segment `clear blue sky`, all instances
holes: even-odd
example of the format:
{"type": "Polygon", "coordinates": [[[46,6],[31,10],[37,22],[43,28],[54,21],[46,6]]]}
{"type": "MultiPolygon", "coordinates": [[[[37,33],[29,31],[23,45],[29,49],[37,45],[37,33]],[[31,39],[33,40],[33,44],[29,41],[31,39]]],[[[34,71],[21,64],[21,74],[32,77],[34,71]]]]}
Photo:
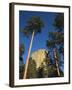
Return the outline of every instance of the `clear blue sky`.
{"type": "MultiPolygon", "coordinates": [[[[53,23],[55,18],[58,13],[46,12],[41,12],[27,11],[20,11],[19,14],[19,29],[21,30],[25,27],[27,23],[26,23],[28,19],[32,17],[33,16],[39,16],[44,23],[44,27],[42,28],[42,32],[37,34],[34,38],[33,43],[32,50],[31,48],[31,53],[39,49],[44,49],[48,50],[48,48],[46,46],[46,40],[48,40],[49,39],[48,32],[53,31],[56,29],[53,27],[53,23]]],[[[19,40],[20,44],[24,43],[25,47],[25,52],[22,57],[23,57],[24,63],[26,62],[27,54],[28,54],[28,50],[30,43],[31,37],[29,38],[25,37],[23,33],[20,33],[19,38],[19,40]]],[[[61,66],[62,70],[63,70],[64,65],[61,66]]]]}
{"type": "MultiPolygon", "coordinates": [[[[31,52],[32,54],[32,52],[37,50],[41,48],[42,49],[46,49],[47,51],[46,42],[47,38],[48,40],[48,32],[53,31],[54,30],[53,23],[54,20],[57,13],[47,12],[41,12],[27,11],[20,11],[19,14],[19,27],[21,31],[26,25],[27,20],[31,17],[34,16],[39,16],[44,23],[44,27],[42,28],[42,32],[37,34],[34,38],[33,43],[32,49],[31,52]]],[[[19,40],[20,38],[19,42],[20,40],[20,44],[23,43],[24,43],[25,47],[25,52],[23,56],[24,62],[25,63],[26,62],[26,58],[28,53],[28,50],[30,42],[31,36],[30,38],[26,38],[21,32],[20,35],[19,40]]]]}
{"type": "MultiPolygon", "coordinates": [[[[53,27],[53,23],[55,18],[58,13],[54,12],[42,12],[28,11],[19,11],[19,29],[21,30],[25,28],[23,27],[25,27],[27,23],[26,23],[28,19],[29,21],[29,17],[30,18],[33,16],[39,16],[44,23],[44,27],[42,28],[42,32],[37,34],[34,38],[33,43],[32,50],[31,48],[31,53],[39,49],[44,49],[48,50],[48,48],[46,46],[46,40],[50,39],[49,38],[48,34],[50,31],[54,31],[56,29],[53,27]]],[[[30,43],[31,37],[29,38],[25,37],[23,33],[19,33],[19,43],[22,44],[24,43],[25,47],[25,52],[22,57],[23,57],[23,61],[25,64],[27,56],[28,52],[28,50],[30,43]]],[[[62,67],[62,72],[64,69],[64,64],[62,64],[61,69],[62,67]]],[[[62,59],[62,56],[61,57],[62,59]]]]}

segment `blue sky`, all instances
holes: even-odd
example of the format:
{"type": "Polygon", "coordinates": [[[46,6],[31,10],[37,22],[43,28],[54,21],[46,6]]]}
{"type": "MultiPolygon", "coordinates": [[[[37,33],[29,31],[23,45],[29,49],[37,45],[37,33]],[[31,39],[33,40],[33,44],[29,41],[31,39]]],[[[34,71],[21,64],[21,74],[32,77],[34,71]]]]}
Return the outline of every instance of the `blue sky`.
{"type": "MultiPolygon", "coordinates": [[[[39,16],[44,23],[44,27],[42,28],[42,32],[37,34],[34,38],[33,43],[32,50],[31,48],[31,53],[39,49],[47,49],[45,50],[49,49],[46,47],[46,40],[50,38],[48,36],[48,32],[55,30],[54,29],[53,24],[55,17],[57,13],[47,12],[41,12],[27,11],[19,11],[19,27],[21,31],[26,25],[27,20],[33,16],[39,16]]],[[[20,33],[19,37],[19,41],[21,45],[23,42],[25,46],[25,52],[23,56],[24,64],[26,62],[27,54],[28,54],[28,50],[30,43],[31,37],[29,38],[25,37],[24,34],[20,33]]]]}
{"type": "MultiPolygon", "coordinates": [[[[48,34],[50,31],[54,31],[56,29],[53,27],[53,23],[55,18],[58,13],[46,12],[41,12],[27,11],[19,11],[19,28],[20,30],[24,29],[24,28],[26,25],[27,20],[33,16],[39,16],[44,23],[44,27],[42,28],[42,32],[37,34],[34,38],[32,47],[31,52],[31,53],[39,49],[44,49],[48,50],[48,48],[46,46],[46,40],[50,39],[49,38],[48,34]]],[[[27,38],[26,35],[25,37],[23,33],[19,33],[19,43],[22,44],[24,43],[25,47],[25,52],[22,57],[23,57],[23,61],[25,64],[28,52],[29,44],[30,46],[31,35],[30,38],[27,38]]],[[[64,65],[63,66],[62,64],[61,69],[64,70],[64,65]]]]}

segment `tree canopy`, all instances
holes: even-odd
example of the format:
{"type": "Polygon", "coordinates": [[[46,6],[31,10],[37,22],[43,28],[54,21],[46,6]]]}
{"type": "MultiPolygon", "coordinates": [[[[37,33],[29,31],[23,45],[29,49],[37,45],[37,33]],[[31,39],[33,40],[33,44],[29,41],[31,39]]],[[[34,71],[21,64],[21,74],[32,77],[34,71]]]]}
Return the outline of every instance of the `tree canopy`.
{"type": "MultiPolygon", "coordinates": [[[[52,48],[57,47],[59,50],[63,49],[64,45],[64,14],[62,13],[58,13],[60,14],[57,14],[54,20],[53,26],[55,27],[55,30],[51,32],[49,32],[49,40],[47,40],[46,44],[48,48],[52,48]]],[[[62,51],[63,51],[64,50],[62,50],[62,51]]]]}
{"type": "Polygon", "coordinates": [[[25,45],[24,44],[20,44],[19,51],[21,57],[25,51],[25,45]]]}
{"type": "Polygon", "coordinates": [[[36,34],[41,32],[41,28],[44,26],[43,22],[40,17],[34,16],[32,16],[27,22],[27,24],[23,30],[24,35],[28,37],[34,32],[32,31],[35,31],[35,35],[36,34]]]}

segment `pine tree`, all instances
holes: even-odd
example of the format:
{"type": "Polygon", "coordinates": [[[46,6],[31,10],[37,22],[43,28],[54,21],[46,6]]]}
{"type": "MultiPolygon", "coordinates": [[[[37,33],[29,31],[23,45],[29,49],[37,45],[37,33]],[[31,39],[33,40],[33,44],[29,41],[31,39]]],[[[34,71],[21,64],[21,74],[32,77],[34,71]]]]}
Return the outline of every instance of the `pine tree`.
{"type": "Polygon", "coordinates": [[[23,55],[25,51],[25,47],[24,44],[20,44],[19,51],[19,78],[22,79],[23,79],[23,73],[25,65],[24,66],[22,55],[23,55]]]}
{"type": "Polygon", "coordinates": [[[50,36],[49,40],[47,40],[46,44],[48,48],[53,49],[54,54],[54,58],[57,69],[58,76],[60,76],[59,62],[59,58],[58,54],[61,53],[64,55],[64,51],[63,53],[64,49],[64,14],[62,13],[60,13],[56,15],[53,25],[55,28],[56,29],[52,32],[49,32],[49,38],[50,36]]]}
{"type": "Polygon", "coordinates": [[[26,77],[28,66],[30,55],[31,50],[34,37],[36,34],[41,32],[42,28],[44,25],[40,17],[34,16],[32,16],[27,22],[27,24],[24,29],[23,32],[26,37],[30,37],[28,36],[32,35],[30,43],[30,47],[29,48],[27,57],[25,67],[24,77],[22,78],[26,79],[26,77]]]}

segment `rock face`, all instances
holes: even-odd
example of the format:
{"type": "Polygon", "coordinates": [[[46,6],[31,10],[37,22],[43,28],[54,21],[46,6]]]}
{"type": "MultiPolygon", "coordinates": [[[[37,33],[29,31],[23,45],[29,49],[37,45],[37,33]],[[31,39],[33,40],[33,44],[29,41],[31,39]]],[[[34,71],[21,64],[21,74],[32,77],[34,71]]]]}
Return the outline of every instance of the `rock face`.
{"type": "Polygon", "coordinates": [[[45,59],[46,58],[46,54],[49,53],[44,49],[40,49],[32,53],[31,57],[36,63],[36,68],[39,68],[42,63],[45,59]]]}

